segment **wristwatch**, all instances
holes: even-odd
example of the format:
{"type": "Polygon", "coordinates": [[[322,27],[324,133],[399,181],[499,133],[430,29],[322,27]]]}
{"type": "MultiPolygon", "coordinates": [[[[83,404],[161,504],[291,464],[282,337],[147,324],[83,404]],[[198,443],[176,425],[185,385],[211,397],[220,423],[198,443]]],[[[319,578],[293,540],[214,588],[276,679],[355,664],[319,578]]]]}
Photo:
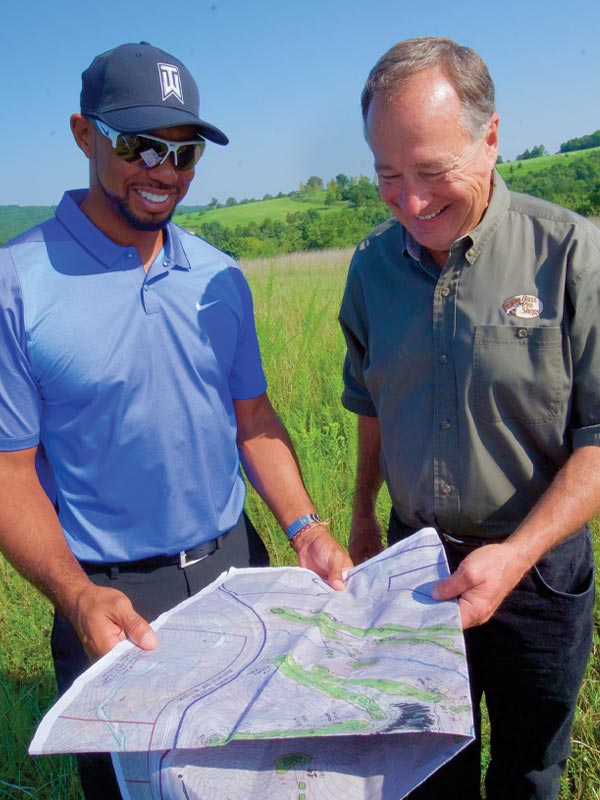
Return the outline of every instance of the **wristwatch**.
{"type": "Polygon", "coordinates": [[[319,515],[315,513],[311,513],[302,516],[289,525],[286,531],[286,536],[290,539],[303,529],[314,524],[322,522],[322,521],[319,515]]]}

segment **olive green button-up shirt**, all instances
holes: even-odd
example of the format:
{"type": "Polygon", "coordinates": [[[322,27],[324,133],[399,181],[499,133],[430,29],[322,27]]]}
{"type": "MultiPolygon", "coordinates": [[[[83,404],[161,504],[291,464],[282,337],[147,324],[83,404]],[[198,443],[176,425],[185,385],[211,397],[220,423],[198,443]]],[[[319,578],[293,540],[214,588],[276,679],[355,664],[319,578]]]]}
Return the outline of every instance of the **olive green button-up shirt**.
{"type": "Polygon", "coordinates": [[[339,317],[348,347],[344,371],[343,405],[354,413],[378,417],[382,436],[381,467],[401,522],[412,527],[427,525],[458,535],[495,539],[509,535],[531,509],[575,447],[600,444],[600,230],[590,222],[566,210],[529,196],[511,193],[497,173],[491,203],[477,228],[454,244],[441,271],[395,219],[380,225],[359,245],[351,263],[339,317]]]}

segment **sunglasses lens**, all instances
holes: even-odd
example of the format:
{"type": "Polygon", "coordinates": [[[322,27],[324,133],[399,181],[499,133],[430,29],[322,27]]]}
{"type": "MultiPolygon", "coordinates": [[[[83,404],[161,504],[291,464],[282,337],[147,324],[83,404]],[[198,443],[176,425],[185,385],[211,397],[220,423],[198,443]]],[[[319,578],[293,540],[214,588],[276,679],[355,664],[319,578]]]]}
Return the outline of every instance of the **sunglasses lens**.
{"type": "Polygon", "coordinates": [[[176,166],[181,170],[192,170],[202,155],[205,147],[205,141],[201,140],[196,144],[189,144],[183,145],[177,149],[176,156],[176,166]]]}
{"type": "Polygon", "coordinates": [[[144,167],[151,168],[161,164],[172,150],[174,154],[176,167],[181,170],[189,170],[193,168],[203,153],[206,144],[204,140],[200,140],[196,143],[191,144],[187,143],[175,148],[154,138],[141,135],[120,133],[117,139],[115,150],[118,157],[130,163],[141,162],[144,167]]]}
{"type": "Polygon", "coordinates": [[[118,138],[115,150],[117,155],[122,159],[130,163],[141,160],[149,167],[154,166],[162,160],[168,151],[167,146],[161,144],[157,141],[133,134],[120,134],[118,138]]]}

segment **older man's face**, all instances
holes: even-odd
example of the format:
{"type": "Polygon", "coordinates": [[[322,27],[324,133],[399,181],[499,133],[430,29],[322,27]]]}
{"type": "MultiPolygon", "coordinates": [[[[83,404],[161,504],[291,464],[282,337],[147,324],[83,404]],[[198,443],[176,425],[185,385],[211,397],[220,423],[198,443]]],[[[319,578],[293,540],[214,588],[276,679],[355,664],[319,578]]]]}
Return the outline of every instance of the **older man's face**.
{"type": "Polygon", "coordinates": [[[377,94],[370,105],[366,125],[367,138],[374,155],[381,196],[393,213],[419,243],[430,251],[437,263],[442,267],[454,241],[474,229],[485,212],[491,193],[492,174],[497,155],[498,115],[494,114],[484,135],[476,140],[461,125],[461,109],[459,99],[454,89],[444,76],[436,70],[428,70],[414,76],[403,90],[390,100],[377,94]]]}

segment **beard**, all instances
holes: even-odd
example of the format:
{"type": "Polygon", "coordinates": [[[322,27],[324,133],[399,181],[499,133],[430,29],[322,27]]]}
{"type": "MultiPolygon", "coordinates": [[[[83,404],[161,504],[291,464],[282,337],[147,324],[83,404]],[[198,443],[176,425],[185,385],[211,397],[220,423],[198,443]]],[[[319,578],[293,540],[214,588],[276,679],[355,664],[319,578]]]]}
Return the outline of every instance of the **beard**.
{"type": "Polygon", "coordinates": [[[111,198],[116,202],[118,211],[133,229],[141,231],[156,231],[160,230],[171,220],[174,210],[160,218],[150,218],[144,219],[136,215],[129,206],[126,199],[116,198],[111,198]]]}
{"type": "Polygon", "coordinates": [[[159,231],[170,221],[176,208],[176,203],[171,211],[161,216],[150,215],[143,217],[136,214],[132,209],[127,197],[127,195],[123,198],[109,192],[97,175],[97,181],[100,188],[105,196],[123,218],[134,230],[143,231],[159,231]]]}

